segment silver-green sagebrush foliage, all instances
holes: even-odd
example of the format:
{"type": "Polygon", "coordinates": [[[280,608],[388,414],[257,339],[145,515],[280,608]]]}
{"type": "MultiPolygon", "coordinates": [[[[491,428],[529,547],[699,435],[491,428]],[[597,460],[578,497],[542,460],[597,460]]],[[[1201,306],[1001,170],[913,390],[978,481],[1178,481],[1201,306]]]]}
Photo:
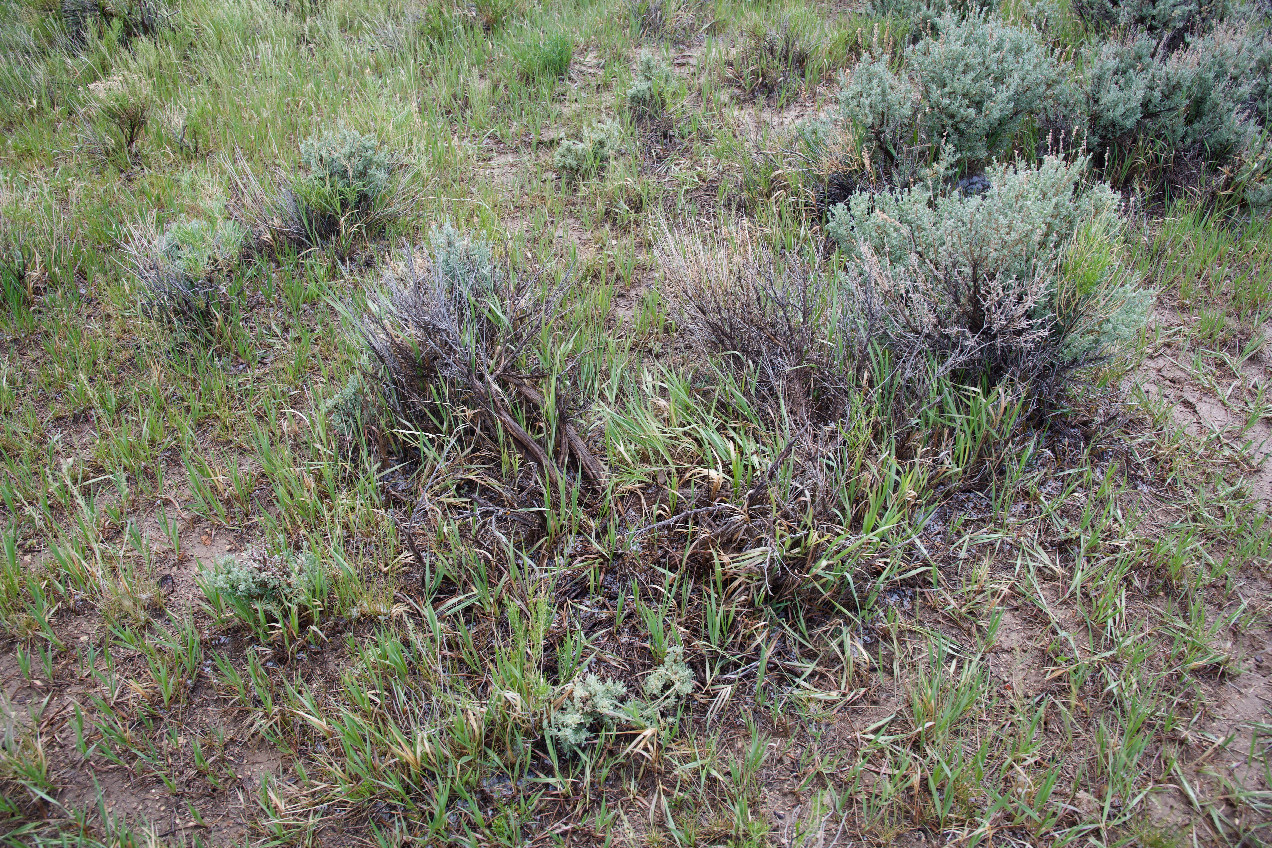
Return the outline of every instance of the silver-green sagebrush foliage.
{"type": "Polygon", "coordinates": [[[957,167],[973,166],[1012,153],[1018,134],[1035,118],[1052,106],[1064,82],[1060,61],[1038,34],[985,15],[974,14],[962,19],[947,14],[936,21],[936,32],[906,49],[901,70],[894,70],[887,56],[875,55],[861,60],[848,77],[839,95],[840,117],[857,137],[872,168],[887,176],[913,150],[929,162],[946,148],[957,167]]]}
{"type": "Polygon", "coordinates": [[[1074,251],[1090,251],[1096,233],[1107,239],[1116,235],[1116,197],[1106,185],[1085,186],[1086,160],[1071,163],[1049,156],[1039,166],[995,165],[985,173],[986,188],[976,193],[934,181],[892,194],[858,193],[833,211],[828,231],[852,261],[853,319],[867,324],[892,352],[899,369],[921,375],[933,363],[939,371],[971,384],[1014,382],[1027,388],[1054,387],[1057,379],[1077,367],[1117,351],[1143,326],[1152,295],[1113,257],[1086,263],[1073,261],[1074,251]]]}
{"type": "Polygon", "coordinates": [[[610,162],[618,153],[620,146],[620,129],[612,122],[602,122],[590,126],[580,138],[562,140],[553,156],[553,167],[564,182],[573,183],[604,173],[610,162]]]}
{"type": "Polygon", "coordinates": [[[300,159],[304,175],[294,183],[294,188],[304,203],[317,213],[340,216],[356,210],[368,210],[381,199],[389,187],[391,174],[389,159],[375,137],[358,133],[346,127],[308,138],[300,146],[300,159]]]}
{"type": "Polygon", "coordinates": [[[662,662],[649,673],[642,684],[645,698],[629,697],[626,686],[620,682],[590,673],[571,683],[560,706],[552,712],[546,731],[549,737],[573,751],[579,751],[593,741],[596,732],[624,727],[656,727],[675,711],[683,700],[692,692],[695,681],[693,672],[684,661],[683,646],[668,647],[662,662]]]}
{"type": "Polygon", "coordinates": [[[143,310],[153,318],[187,330],[206,333],[217,324],[227,292],[225,279],[243,255],[247,245],[247,233],[237,222],[223,219],[184,218],[171,223],[159,234],[151,226],[136,226],[125,246],[128,266],[142,286],[143,310]]]}

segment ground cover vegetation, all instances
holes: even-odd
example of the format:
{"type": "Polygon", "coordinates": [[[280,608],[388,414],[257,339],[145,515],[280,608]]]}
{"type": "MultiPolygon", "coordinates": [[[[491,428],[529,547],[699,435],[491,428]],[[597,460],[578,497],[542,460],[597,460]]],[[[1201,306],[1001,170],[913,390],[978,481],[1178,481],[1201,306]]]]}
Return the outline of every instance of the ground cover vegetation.
{"type": "Polygon", "coordinates": [[[1068,0],[706,3],[702,0],[0,0],[0,840],[9,845],[1260,845],[1272,838],[1272,548],[1268,332],[1272,329],[1272,19],[1258,1],[1068,0]]]}

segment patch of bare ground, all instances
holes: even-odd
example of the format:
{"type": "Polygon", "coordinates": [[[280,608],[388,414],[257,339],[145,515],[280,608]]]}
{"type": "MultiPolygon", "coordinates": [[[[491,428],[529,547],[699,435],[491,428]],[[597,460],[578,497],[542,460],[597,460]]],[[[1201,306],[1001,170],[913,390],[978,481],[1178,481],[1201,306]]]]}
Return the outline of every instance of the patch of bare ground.
{"type": "MultiPolygon", "coordinates": [[[[1269,732],[1272,728],[1272,630],[1269,626],[1272,590],[1267,561],[1243,563],[1233,602],[1248,611],[1252,626],[1239,630],[1228,644],[1227,666],[1205,686],[1202,710],[1179,734],[1183,743],[1179,763],[1171,777],[1175,792],[1154,794],[1149,810],[1165,824],[1183,826],[1188,823],[1218,844],[1260,845],[1270,821],[1266,799],[1272,796],[1272,762],[1269,732]]],[[[1244,356],[1201,350],[1180,343],[1192,318],[1164,305],[1157,308],[1152,328],[1163,341],[1150,351],[1133,377],[1142,387],[1148,402],[1166,412],[1169,424],[1198,441],[1202,450],[1222,461],[1227,479],[1245,486],[1265,511],[1272,505],[1272,428],[1262,394],[1272,373],[1272,361],[1263,345],[1248,345],[1244,356]]],[[[1256,331],[1267,338],[1267,327],[1256,331]]]]}

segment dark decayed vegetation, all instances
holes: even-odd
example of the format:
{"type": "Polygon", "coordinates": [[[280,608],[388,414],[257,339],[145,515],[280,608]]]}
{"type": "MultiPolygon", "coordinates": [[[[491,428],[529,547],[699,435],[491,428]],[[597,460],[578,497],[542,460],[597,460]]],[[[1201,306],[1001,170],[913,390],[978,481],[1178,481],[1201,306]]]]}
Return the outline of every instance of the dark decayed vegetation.
{"type": "Polygon", "coordinates": [[[1258,845],[1272,833],[1269,637],[1268,322],[1272,315],[1272,24],[1266,4],[1181,0],[727,4],[678,0],[426,0],[181,0],[177,2],[0,0],[0,842],[12,845],[1258,845]]]}

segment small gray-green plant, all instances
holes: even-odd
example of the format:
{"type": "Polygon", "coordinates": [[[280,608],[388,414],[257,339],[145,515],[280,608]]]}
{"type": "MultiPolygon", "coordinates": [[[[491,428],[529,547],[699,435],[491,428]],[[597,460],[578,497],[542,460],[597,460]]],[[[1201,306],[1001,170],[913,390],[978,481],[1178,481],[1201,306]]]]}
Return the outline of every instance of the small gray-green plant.
{"type": "Polygon", "coordinates": [[[664,115],[667,107],[667,88],[670,78],[670,70],[661,64],[651,54],[642,56],[633,81],[626,93],[626,99],[628,110],[635,122],[642,123],[656,121],[664,115]]]}
{"type": "Polygon", "coordinates": [[[692,671],[684,660],[684,648],[678,645],[668,648],[661,664],[654,669],[645,679],[643,687],[651,708],[656,711],[662,711],[677,704],[692,692],[695,678],[692,671]]]}
{"type": "Polygon", "coordinates": [[[230,603],[275,602],[282,598],[288,585],[288,575],[279,568],[277,561],[265,560],[256,561],[242,560],[232,556],[224,556],[215,560],[212,565],[201,570],[199,576],[202,589],[210,600],[230,603]]]}
{"type": "Polygon", "coordinates": [[[207,333],[216,326],[225,306],[226,287],[225,279],[242,256],[246,243],[246,231],[233,220],[184,218],[171,223],[158,235],[148,226],[134,227],[125,248],[131,269],[144,288],[143,309],[151,318],[199,333],[207,333]]]}
{"type": "Polygon", "coordinates": [[[283,627],[289,636],[297,636],[302,614],[311,620],[317,618],[332,587],[331,572],[319,558],[308,552],[298,554],[266,555],[262,552],[254,552],[241,559],[230,556],[221,557],[199,572],[198,583],[215,611],[220,614],[227,610],[265,638],[275,623],[292,624],[291,629],[283,627]]]}
{"type": "Polygon", "coordinates": [[[911,37],[916,40],[933,33],[936,29],[937,21],[943,17],[965,17],[969,15],[980,15],[992,10],[994,4],[988,0],[870,0],[868,7],[872,14],[908,24],[911,37]]]}
{"type": "Polygon", "coordinates": [[[345,127],[308,138],[302,143],[300,160],[302,172],[291,186],[294,224],[311,244],[326,241],[335,236],[378,221],[388,198],[392,175],[389,159],[374,136],[362,134],[345,127]]]}
{"type": "Polygon", "coordinates": [[[661,663],[651,671],[642,685],[646,698],[628,697],[627,689],[622,683],[590,673],[571,684],[563,705],[552,713],[547,729],[548,735],[571,750],[578,751],[592,741],[594,733],[600,729],[612,730],[627,725],[656,726],[693,691],[694,675],[684,660],[682,646],[673,646],[668,649],[661,663]]]}
{"type": "Polygon", "coordinates": [[[619,150],[619,130],[612,121],[592,125],[584,133],[581,139],[566,139],[559,144],[553,158],[553,166],[564,183],[574,183],[603,173],[619,150]]]}
{"type": "Polygon", "coordinates": [[[569,693],[563,706],[553,712],[547,730],[548,735],[572,750],[579,750],[589,743],[598,727],[614,729],[618,723],[630,720],[630,715],[623,705],[627,695],[626,687],[620,682],[601,678],[592,672],[571,685],[569,693]]]}
{"type": "Polygon", "coordinates": [[[1208,4],[1200,0],[1073,0],[1072,9],[1084,25],[1094,32],[1102,33],[1114,27],[1148,33],[1154,41],[1165,46],[1179,43],[1185,33],[1201,20],[1208,4]]]}

